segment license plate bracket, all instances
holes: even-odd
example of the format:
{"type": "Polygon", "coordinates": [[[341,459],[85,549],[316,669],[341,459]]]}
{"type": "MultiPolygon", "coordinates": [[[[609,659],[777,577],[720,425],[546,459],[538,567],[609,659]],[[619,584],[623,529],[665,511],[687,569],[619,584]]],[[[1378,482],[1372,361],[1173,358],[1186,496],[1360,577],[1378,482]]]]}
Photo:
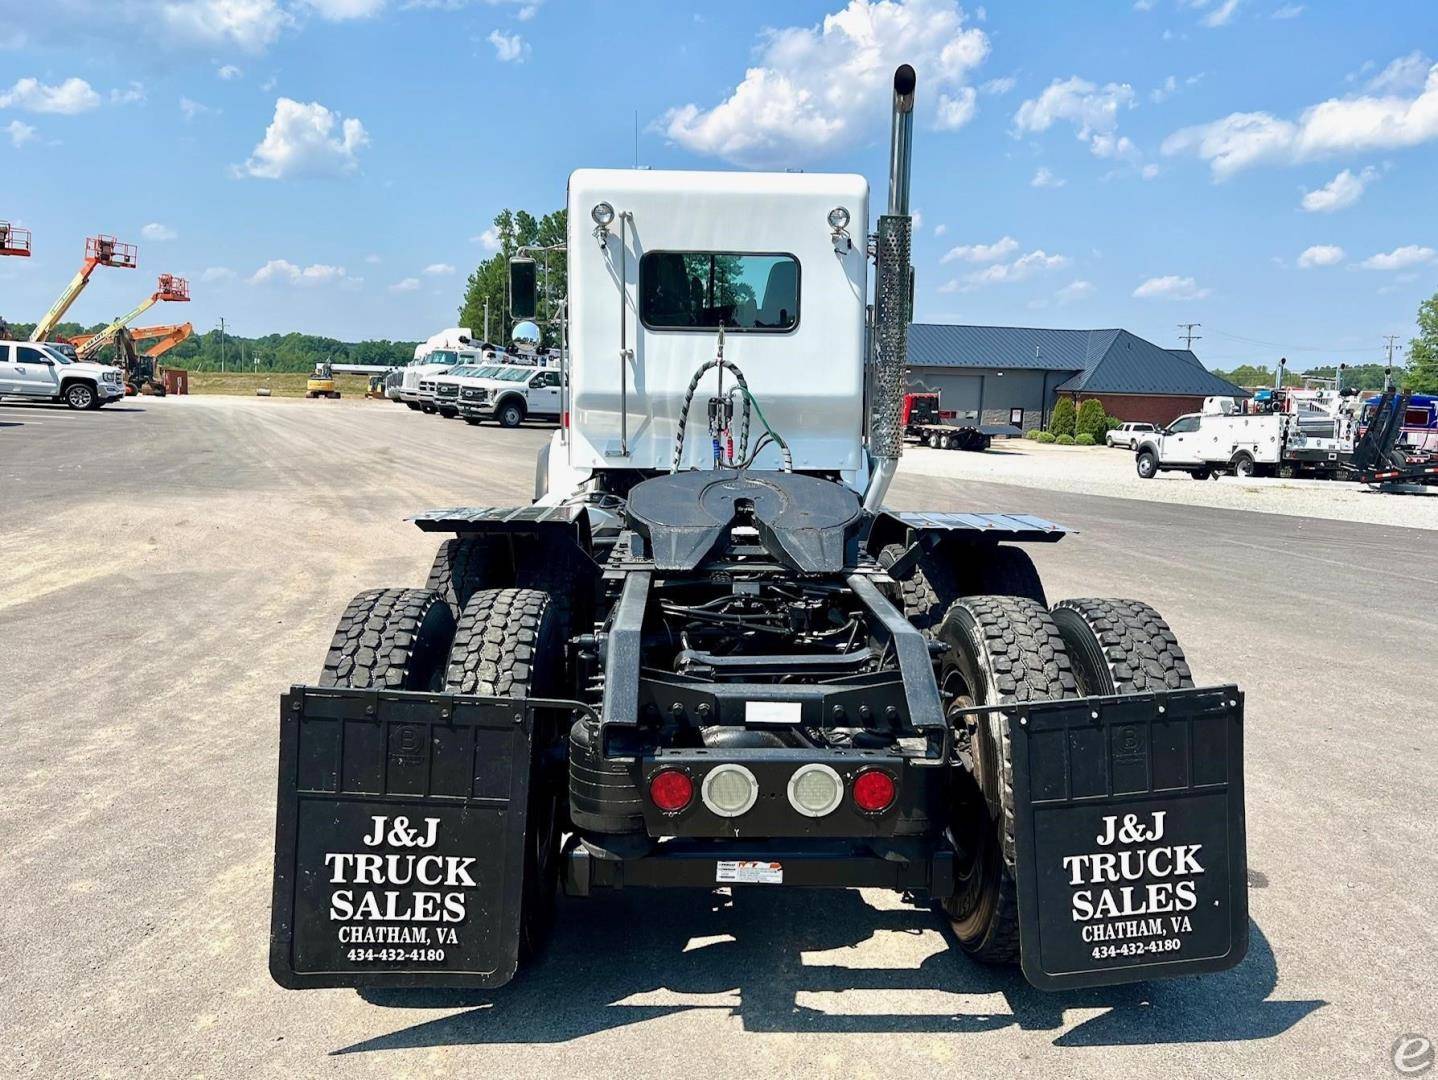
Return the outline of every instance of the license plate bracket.
{"type": "Polygon", "coordinates": [[[1235,686],[1037,703],[1006,709],[1011,737],[1016,825],[1015,848],[1023,974],[1033,985],[1051,990],[1139,981],[1221,970],[1234,966],[1246,952],[1248,927],[1242,745],[1243,696],[1235,686]]]}
{"type": "Polygon", "coordinates": [[[447,694],[297,687],[281,697],[279,778],[270,953],[271,976],[285,988],[337,987],[494,987],[508,982],[517,967],[525,835],[535,709],[531,702],[447,694]]]}

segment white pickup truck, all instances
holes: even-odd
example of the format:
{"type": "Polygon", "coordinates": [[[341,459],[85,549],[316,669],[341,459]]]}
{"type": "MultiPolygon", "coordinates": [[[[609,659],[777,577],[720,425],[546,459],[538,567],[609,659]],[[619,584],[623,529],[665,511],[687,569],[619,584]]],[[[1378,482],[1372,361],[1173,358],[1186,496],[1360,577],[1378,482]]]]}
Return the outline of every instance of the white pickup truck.
{"type": "Polygon", "coordinates": [[[119,369],[113,366],[74,361],[59,349],[46,343],[0,341],[0,398],[12,397],[38,401],[62,402],[74,409],[94,409],[124,397],[124,386],[119,369]]]}
{"type": "Polygon", "coordinates": [[[491,378],[470,381],[460,389],[459,414],[472,424],[491,419],[508,428],[518,427],[526,419],[559,419],[561,412],[561,371],[557,368],[538,368],[526,366],[502,366],[491,378]]]}

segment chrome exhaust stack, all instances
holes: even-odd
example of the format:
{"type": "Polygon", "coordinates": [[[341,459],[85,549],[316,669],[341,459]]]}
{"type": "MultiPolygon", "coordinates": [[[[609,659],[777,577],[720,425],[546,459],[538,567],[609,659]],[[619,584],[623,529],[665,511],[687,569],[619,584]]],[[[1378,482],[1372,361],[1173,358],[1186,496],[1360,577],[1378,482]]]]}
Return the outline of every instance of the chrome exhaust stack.
{"type": "Polygon", "coordinates": [[[911,248],[910,187],[913,117],[916,75],[911,65],[901,65],[894,73],[888,212],[879,218],[877,233],[872,376],[868,440],[872,464],[863,506],[870,512],[878,512],[896,472],[903,445],[902,407],[907,365],[907,336],[911,313],[911,248]]]}

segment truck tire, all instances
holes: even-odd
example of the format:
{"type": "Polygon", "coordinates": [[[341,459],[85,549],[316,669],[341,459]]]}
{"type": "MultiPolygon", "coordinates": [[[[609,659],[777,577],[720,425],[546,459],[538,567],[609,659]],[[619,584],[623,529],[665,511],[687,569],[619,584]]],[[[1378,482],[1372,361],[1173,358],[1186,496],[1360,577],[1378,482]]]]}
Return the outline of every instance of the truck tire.
{"type": "Polygon", "coordinates": [[[470,598],[480,589],[500,584],[495,566],[497,555],[496,541],[490,537],[456,537],[440,543],[431,567],[425,587],[439,594],[449,606],[457,623],[470,598]]]}
{"type": "Polygon", "coordinates": [[[524,407],[518,401],[510,400],[499,405],[496,410],[496,418],[501,427],[508,428],[515,428],[521,425],[525,417],[524,407]]]}
{"type": "Polygon", "coordinates": [[[402,401],[402,404],[406,405],[410,409],[416,411],[420,411],[421,407],[418,402],[402,401]]]}
{"type": "Polygon", "coordinates": [[[438,594],[424,589],[375,589],[355,595],[340,618],[319,679],[319,686],[431,691],[443,687],[445,664],[456,624],[448,606],[438,594]]]}
{"type": "Polygon", "coordinates": [[[1143,450],[1136,456],[1136,468],[1139,478],[1150,479],[1157,475],[1159,462],[1156,454],[1149,450],[1143,450]]]}
{"type": "Polygon", "coordinates": [[[1106,695],[1182,689],[1195,686],[1184,652],[1168,624],[1151,606],[1138,600],[1085,598],[1060,601],[1051,612],[1067,649],[1081,695],[1106,695]]]}
{"type": "Polygon", "coordinates": [[[1252,456],[1245,452],[1240,452],[1234,459],[1232,465],[1234,475],[1239,478],[1251,478],[1257,475],[1257,466],[1252,456]]]}
{"type": "MultiPolygon", "coordinates": [[[[923,552],[906,577],[899,579],[903,612],[910,623],[931,637],[952,603],[960,597],[971,595],[1003,595],[1025,597],[1045,607],[1047,602],[1038,572],[1027,552],[1015,546],[999,545],[981,547],[956,545],[937,553],[923,552]]],[[[881,548],[877,562],[886,569],[892,567],[907,550],[905,545],[896,543],[881,548]]]]}
{"type": "Polygon", "coordinates": [[[1011,740],[1006,717],[996,714],[963,717],[957,711],[969,706],[1077,697],[1077,684],[1062,636],[1046,608],[1020,597],[982,596],[962,598],[950,608],[938,632],[947,649],[941,661],[941,689],[952,711],[958,753],[950,826],[957,851],[955,895],[940,901],[962,949],[984,963],[1013,963],[1019,959],[1018,901],[1015,880],[1015,821],[1011,740]]]}
{"type": "Polygon", "coordinates": [[[79,381],[73,381],[66,385],[62,392],[63,399],[69,408],[77,410],[92,410],[98,408],[100,399],[96,390],[90,383],[79,381]]]}
{"type": "Polygon", "coordinates": [[[1197,480],[1210,480],[1214,475],[1211,469],[1207,468],[1200,468],[1192,470],[1191,477],[1197,480]]]}
{"type": "MultiPolygon", "coordinates": [[[[449,660],[445,689],[451,692],[520,699],[559,696],[562,692],[563,644],[556,610],[547,592],[530,589],[484,589],[472,595],[458,623],[449,660]]],[[[553,752],[560,744],[562,729],[552,713],[536,712],[530,775],[520,923],[520,954],[522,962],[539,953],[553,920],[558,882],[565,773],[558,767],[563,757],[553,752]]]]}

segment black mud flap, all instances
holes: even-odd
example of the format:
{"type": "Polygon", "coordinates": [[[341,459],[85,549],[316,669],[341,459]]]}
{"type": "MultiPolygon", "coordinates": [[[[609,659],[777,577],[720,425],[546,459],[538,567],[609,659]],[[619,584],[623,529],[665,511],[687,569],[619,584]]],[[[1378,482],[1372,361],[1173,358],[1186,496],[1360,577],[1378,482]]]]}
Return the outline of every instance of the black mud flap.
{"type": "Polygon", "coordinates": [[[1247,947],[1246,852],[1242,749],[1242,695],[1230,687],[1040,703],[1009,711],[1016,818],[1016,861],[1023,973],[1038,988],[1052,990],[1148,980],[1227,969],[1242,959],[1247,947]]]}
{"type": "Polygon", "coordinates": [[[283,987],[495,987],[509,981],[517,967],[527,802],[536,706],[533,702],[443,694],[295,687],[281,699],[279,778],[270,957],[272,977],[283,987]]]}

